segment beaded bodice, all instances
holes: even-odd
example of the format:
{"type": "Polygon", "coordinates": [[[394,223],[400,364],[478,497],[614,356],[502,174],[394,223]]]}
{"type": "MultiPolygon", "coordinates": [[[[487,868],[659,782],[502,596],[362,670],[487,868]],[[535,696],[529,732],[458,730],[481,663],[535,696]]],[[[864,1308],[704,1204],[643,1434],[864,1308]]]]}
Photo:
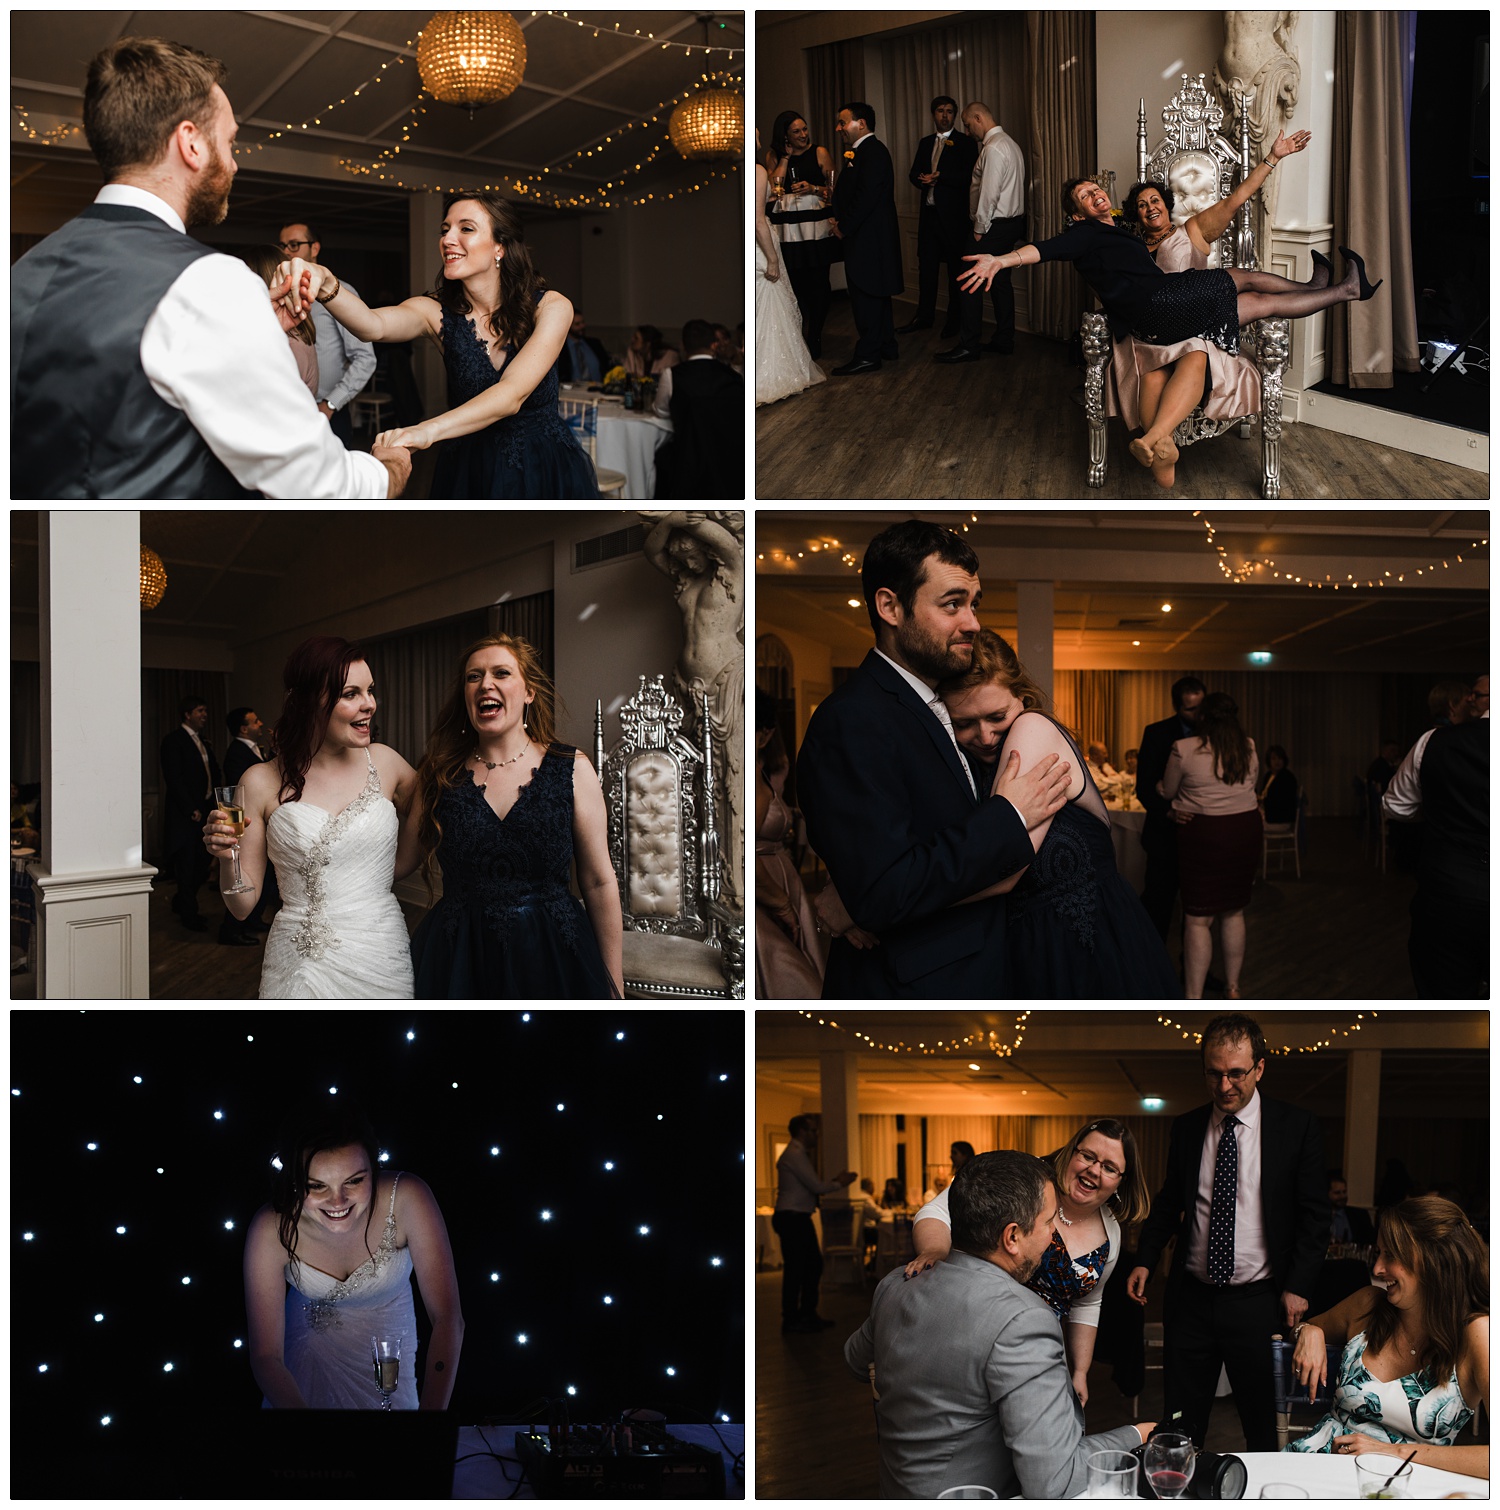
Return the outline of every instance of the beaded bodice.
{"type": "Polygon", "coordinates": [[[392,1295],[408,1286],[412,1268],[409,1248],[396,1248],[395,1196],[400,1177],[399,1171],[392,1186],[390,1204],[380,1241],[369,1258],[341,1280],[293,1256],[284,1267],[284,1276],[310,1328],[317,1331],[342,1325],[342,1314],[355,1307],[384,1307],[392,1295]]]}
{"type": "Polygon", "coordinates": [[[437,855],[443,877],[445,926],[450,935],[458,926],[460,912],[479,907],[488,925],[503,937],[520,908],[543,907],[568,945],[576,949],[580,928],[580,910],[567,887],[572,854],[574,748],[553,743],[503,819],[486,803],[483,789],[464,779],[438,797],[435,813],[443,831],[437,855]]]}
{"type": "MultiPolygon", "coordinates": [[[[497,369],[470,319],[444,309],[442,324],[442,347],[449,388],[449,402],[454,408],[476,397],[500,381],[513,355],[507,348],[505,359],[497,369]]],[[[523,462],[523,445],[549,440],[565,445],[574,444],[571,430],[558,414],[558,376],[555,362],[514,414],[499,420],[485,432],[499,442],[507,460],[518,466],[523,462]]]]}

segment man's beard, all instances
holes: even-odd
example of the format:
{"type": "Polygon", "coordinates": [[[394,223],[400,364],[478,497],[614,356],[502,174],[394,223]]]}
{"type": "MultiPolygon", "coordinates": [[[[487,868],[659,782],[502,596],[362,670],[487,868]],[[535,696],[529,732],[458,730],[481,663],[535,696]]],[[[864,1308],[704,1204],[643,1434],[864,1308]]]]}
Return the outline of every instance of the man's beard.
{"type": "Polygon", "coordinates": [[[226,219],[233,176],[216,146],[214,146],[209,164],[190,192],[186,203],[184,220],[187,227],[221,224],[226,219]]]}
{"type": "Polygon", "coordinates": [[[935,685],[947,678],[967,671],[972,663],[972,641],[957,646],[941,641],[918,627],[910,618],[897,629],[896,646],[908,667],[926,680],[935,685]]]}
{"type": "Polygon", "coordinates": [[[1017,1268],[1012,1271],[1012,1277],[1019,1283],[1024,1285],[1030,1280],[1040,1267],[1040,1259],[1035,1259],[1028,1261],[1023,1261],[1017,1268]]]}

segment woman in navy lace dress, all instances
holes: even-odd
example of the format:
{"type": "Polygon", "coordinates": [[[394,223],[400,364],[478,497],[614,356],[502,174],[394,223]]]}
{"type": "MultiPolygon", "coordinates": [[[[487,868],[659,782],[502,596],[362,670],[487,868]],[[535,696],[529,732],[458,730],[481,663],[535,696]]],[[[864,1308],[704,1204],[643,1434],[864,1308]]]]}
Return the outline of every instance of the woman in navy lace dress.
{"type": "Polygon", "coordinates": [[[325,268],[298,259],[281,266],[307,298],[317,298],[347,329],[366,341],[403,342],[427,336],[439,342],[448,379],[450,410],[416,425],[382,433],[375,443],[421,450],[440,443],[432,497],[479,499],[589,499],[599,497],[593,466],[557,410],[557,361],[574,317],[570,301],[547,287],[534,269],[516,212],[497,194],[458,194],[446,201],[439,239],[442,267],[432,291],[380,309],[371,309],[325,268]]]}
{"type": "Polygon", "coordinates": [[[411,939],[417,998],[569,999],[622,997],[622,921],[618,887],[607,848],[605,803],[597,776],[583,753],[554,740],[553,689],[528,641],[499,634],[479,641],[465,653],[455,688],[442,708],[418,772],[419,832],[429,884],[434,858],[441,868],[443,895],[411,939]],[[575,865],[582,903],[569,890],[570,864],[575,865]]]}
{"type": "Polygon", "coordinates": [[[960,746],[984,772],[1017,748],[1025,771],[1053,752],[1071,764],[1073,772],[1065,807],[1029,833],[1036,853],[1032,864],[981,894],[1009,893],[1006,924],[1011,997],[1049,999],[1181,998],[1182,990],[1165,949],[1138,896],[1117,871],[1108,813],[1072,735],[1043,710],[1044,696],[1026,674],[1010,644],[990,630],[979,631],[969,671],[939,686],[960,746]]]}

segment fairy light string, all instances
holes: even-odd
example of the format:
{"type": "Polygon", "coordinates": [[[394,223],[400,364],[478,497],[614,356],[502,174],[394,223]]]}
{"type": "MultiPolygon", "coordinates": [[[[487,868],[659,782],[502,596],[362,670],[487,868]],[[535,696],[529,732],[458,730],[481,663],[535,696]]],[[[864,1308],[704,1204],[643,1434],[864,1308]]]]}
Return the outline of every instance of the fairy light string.
{"type": "MultiPolygon", "coordinates": [[[[731,58],[744,55],[744,49],[695,42],[688,43],[656,38],[654,33],[642,31],[638,29],[626,30],[617,22],[611,26],[605,23],[579,20],[565,12],[533,11],[531,16],[548,18],[569,24],[592,33],[594,38],[607,37],[656,41],[662,50],[682,48],[689,57],[695,52],[707,55],[722,53],[731,58]]],[[[722,30],[727,29],[725,22],[711,22],[722,30]]]]}
{"type": "MultiPolygon", "coordinates": [[[[1328,1028],[1328,1037],[1319,1038],[1309,1043],[1297,1045],[1283,1043],[1278,1050],[1267,1037],[1267,1052],[1289,1055],[1296,1054],[1310,1054],[1336,1047],[1334,1039],[1347,1039],[1358,1033],[1367,1018],[1373,1020],[1378,1018],[1379,1012],[1372,1011],[1368,1013],[1360,1013],[1347,1027],[1341,1028],[1334,1026],[1328,1028]]],[[[1202,1033],[1192,1031],[1165,1015],[1158,1015],[1156,1020],[1159,1025],[1180,1035],[1181,1040],[1192,1042],[1196,1046],[1201,1045],[1202,1033]]]]}
{"type": "Polygon", "coordinates": [[[996,1030],[978,1030],[961,1038],[924,1040],[916,1044],[909,1044],[902,1040],[883,1042],[855,1028],[842,1026],[834,1020],[823,1018],[808,1010],[799,1009],[798,1014],[818,1025],[853,1037],[869,1048],[896,1054],[912,1054],[924,1057],[984,1051],[990,1052],[1001,1058],[1011,1057],[1024,1041],[1030,1011],[1016,1013],[1012,1039],[1007,1043],[996,1030]]]}

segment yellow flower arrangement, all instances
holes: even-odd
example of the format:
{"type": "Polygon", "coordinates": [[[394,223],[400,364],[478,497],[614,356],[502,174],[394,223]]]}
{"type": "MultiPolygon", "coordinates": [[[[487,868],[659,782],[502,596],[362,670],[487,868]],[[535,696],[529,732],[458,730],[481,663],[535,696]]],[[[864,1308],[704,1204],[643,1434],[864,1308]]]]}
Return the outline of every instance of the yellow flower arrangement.
{"type": "Polygon", "coordinates": [[[606,373],[603,380],[604,384],[609,384],[623,382],[627,375],[624,366],[616,364],[606,373]]]}

